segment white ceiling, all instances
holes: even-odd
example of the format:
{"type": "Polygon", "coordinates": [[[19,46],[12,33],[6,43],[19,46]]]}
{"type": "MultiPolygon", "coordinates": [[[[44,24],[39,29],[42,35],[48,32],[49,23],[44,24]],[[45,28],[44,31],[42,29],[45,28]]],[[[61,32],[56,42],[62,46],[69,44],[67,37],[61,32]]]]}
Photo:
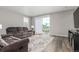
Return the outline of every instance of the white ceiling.
{"type": "Polygon", "coordinates": [[[0,10],[2,7],[3,9],[8,10],[19,13],[24,15],[31,16],[35,16],[44,14],[58,12],[72,9],[76,9],[78,7],[76,6],[0,6],[0,10]]]}

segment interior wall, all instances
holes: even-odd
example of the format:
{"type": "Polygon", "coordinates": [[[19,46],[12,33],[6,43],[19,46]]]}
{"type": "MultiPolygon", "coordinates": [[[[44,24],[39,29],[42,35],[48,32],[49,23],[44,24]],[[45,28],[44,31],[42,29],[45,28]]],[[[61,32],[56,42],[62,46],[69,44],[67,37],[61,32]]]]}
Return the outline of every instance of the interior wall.
{"type": "Polygon", "coordinates": [[[5,29],[8,27],[13,27],[11,26],[15,27],[19,26],[23,26],[23,16],[16,13],[11,12],[4,10],[0,9],[0,24],[2,24],[2,29],[0,31],[1,34],[5,34],[6,33],[5,29]]]}
{"type": "MultiPolygon", "coordinates": [[[[70,29],[74,29],[74,21],[73,14],[74,10],[67,10],[69,11],[65,11],[53,13],[49,14],[50,16],[50,35],[52,35],[63,36],[68,37],[68,30],[70,29]]],[[[32,25],[36,25],[35,24],[34,22],[35,22],[34,18],[36,17],[32,17],[32,25]]],[[[43,14],[42,16],[44,16],[43,14]]],[[[37,17],[38,17],[38,16],[37,15],[37,17]]]]}
{"type": "Polygon", "coordinates": [[[74,27],[73,13],[75,11],[72,10],[68,10],[70,11],[65,11],[52,14],[51,14],[50,18],[51,17],[50,25],[51,23],[50,28],[51,26],[50,31],[51,35],[64,36],[68,37],[68,31],[69,29],[73,29],[74,27]]]}
{"type": "Polygon", "coordinates": [[[33,17],[30,17],[29,22],[29,28],[30,30],[33,22],[31,21],[33,21],[32,18],[33,17]]]}

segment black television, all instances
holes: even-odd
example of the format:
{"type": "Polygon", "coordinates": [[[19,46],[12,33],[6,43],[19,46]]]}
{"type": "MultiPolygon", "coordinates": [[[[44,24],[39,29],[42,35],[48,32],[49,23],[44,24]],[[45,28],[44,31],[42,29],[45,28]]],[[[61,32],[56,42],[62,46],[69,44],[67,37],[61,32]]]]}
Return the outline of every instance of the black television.
{"type": "Polygon", "coordinates": [[[79,28],[79,6],[75,11],[73,15],[74,15],[74,26],[75,28],[79,28]]]}

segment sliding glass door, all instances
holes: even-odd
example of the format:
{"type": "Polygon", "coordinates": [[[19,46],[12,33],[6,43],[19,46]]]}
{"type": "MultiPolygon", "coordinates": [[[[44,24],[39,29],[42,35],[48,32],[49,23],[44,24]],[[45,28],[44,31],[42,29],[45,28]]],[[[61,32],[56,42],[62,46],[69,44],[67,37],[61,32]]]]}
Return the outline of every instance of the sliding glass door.
{"type": "Polygon", "coordinates": [[[49,15],[45,15],[45,16],[36,17],[35,20],[35,29],[36,33],[45,33],[49,32],[50,28],[50,16],[49,15]]]}

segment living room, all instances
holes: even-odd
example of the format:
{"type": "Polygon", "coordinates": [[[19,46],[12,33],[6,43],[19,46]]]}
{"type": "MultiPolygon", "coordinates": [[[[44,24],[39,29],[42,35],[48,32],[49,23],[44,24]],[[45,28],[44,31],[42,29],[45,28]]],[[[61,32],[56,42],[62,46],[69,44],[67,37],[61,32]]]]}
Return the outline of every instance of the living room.
{"type": "Polygon", "coordinates": [[[72,49],[71,46],[68,45],[69,43],[67,39],[68,39],[68,30],[74,29],[74,18],[73,14],[76,10],[79,7],[75,6],[0,6],[0,29],[1,41],[4,42],[4,44],[0,43],[2,44],[1,47],[1,51],[5,52],[9,51],[8,52],[16,51],[15,52],[19,51],[20,52],[67,52],[65,51],[69,52],[72,52],[73,51],[73,47],[72,49]],[[9,40],[15,40],[14,42],[11,42],[9,40]],[[19,40],[16,40],[17,38],[19,40]],[[25,41],[26,38],[26,43],[25,41]],[[7,41],[8,42],[8,43],[6,43],[7,41]],[[7,44],[9,43],[10,42],[10,44],[7,44]],[[26,45],[27,47],[24,46],[26,45]],[[6,41],[6,42],[5,42],[5,39],[6,41]],[[5,46],[2,46],[3,45],[5,46]],[[7,40],[6,39],[7,38],[7,40]]]}

